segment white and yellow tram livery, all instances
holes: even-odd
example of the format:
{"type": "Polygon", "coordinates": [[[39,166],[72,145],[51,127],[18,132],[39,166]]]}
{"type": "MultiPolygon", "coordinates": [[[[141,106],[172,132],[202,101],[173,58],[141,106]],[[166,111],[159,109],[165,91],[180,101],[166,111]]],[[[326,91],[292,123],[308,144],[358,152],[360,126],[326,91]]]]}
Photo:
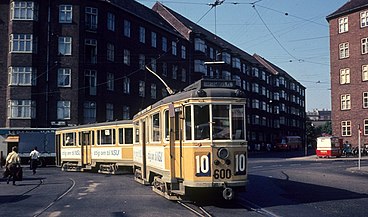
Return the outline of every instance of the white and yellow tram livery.
{"type": "Polygon", "coordinates": [[[234,195],[234,190],[245,189],[247,181],[247,151],[245,115],[245,97],[244,92],[236,88],[235,82],[223,80],[201,80],[189,86],[181,92],[167,97],[143,110],[134,116],[133,121],[134,134],[133,155],[135,179],[140,182],[153,185],[153,190],[169,199],[176,200],[188,195],[188,192],[194,192],[201,189],[221,189],[224,199],[232,199],[234,195]]]}
{"type": "Polygon", "coordinates": [[[70,171],[96,170],[102,173],[109,173],[114,174],[121,173],[125,171],[132,172],[133,160],[133,126],[131,121],[114,121],[116,122],[111,122],[92,124],[61,128],[56,131],[56,144],[58,152],[57,155],[57,164],[61,166],[63,170],[70,171]]]}

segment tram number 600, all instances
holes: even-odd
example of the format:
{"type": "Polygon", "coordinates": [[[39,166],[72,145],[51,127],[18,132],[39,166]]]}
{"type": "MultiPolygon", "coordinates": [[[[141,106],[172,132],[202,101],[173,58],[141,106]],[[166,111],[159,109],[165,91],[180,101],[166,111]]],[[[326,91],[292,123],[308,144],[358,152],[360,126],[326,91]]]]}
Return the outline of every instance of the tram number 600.
{"type": "Polygon", "coordinates": [[[215,168],[213,177],[216,179],[230,179],[231,177],[231,170],[229,169],[216,169],[215,168]]]}

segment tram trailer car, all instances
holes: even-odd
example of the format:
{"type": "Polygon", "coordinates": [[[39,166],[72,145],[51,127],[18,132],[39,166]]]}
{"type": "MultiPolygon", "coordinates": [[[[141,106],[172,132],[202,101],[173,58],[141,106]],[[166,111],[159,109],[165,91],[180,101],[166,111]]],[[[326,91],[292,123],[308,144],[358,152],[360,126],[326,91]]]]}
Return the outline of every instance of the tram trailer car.
{"type": "Polygon", "coordinates": [[[103,173],[113,174],[132,173],[133,163],[133,126],[131,121],[127,121],[118,121],[92,124],[61,128],[56,131],[56,144],[58,152],[57,155],[57,164],[65,171],[83,171],[87,170],[96,171],[103,173]]]}
{"type": "Polygon", "coordinates": [[[189,86],[181,92],[167,97],[135,115],[133,119],[134,133],[133,155],[135,179],[143,184],[151,184],[154,191],[171,200],[178,200],[206,190],[215,190],[221,193],[225,199],[229,200],[233,198],[236,191],[245,190],[247,182],[247,149],[245,115],[245,96],[244,92],[236,88],[234,81],[220,80],[201,80],[189,86]]]}

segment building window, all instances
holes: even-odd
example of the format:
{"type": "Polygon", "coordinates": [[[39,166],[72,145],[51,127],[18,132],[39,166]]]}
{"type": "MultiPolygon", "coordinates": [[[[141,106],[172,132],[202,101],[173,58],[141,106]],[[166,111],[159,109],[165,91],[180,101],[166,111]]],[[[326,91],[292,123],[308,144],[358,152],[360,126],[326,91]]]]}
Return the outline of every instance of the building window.
{"type": "Polygon", "coordinates": [[[85,39],[85,59],[86,63],[92,64],[96,64],[97,62],[97,40],[93,39],[85,39]]]}
{"type": "Polygon", "coordinates": [[[84,102],[84,110],[83,114],[84,120],[83,118],[84,124],[91,123],[95,123],[96,121],[96,103],[92,101],[86,101],[88,102],[84,102]]]}
{"type": "Polygon", "coordinates": [[[130,118],[130,107],[125,105],[123,107],[123,115],[122,119],[125,120],[129,120],[130,118]]]}
{"type": "Polygon", "coordinates": [[[60,5],[59,8],[59,23],[72,23],[72,5],[60,5]]]}
{"type": "Polygon", "coordinates": [[[341,129],[342,136],[351,136],[351,121],[342,121],[341,123],[342,131],[341,129]]]}
{"type": "Polygon", "coordinates": [[[123,64],[130,65],[130,51],[126,49],[124,49],[124,56],[123,59],[124,57],[123,61],[125,63],[123,64]]]}
{"type": "Polygon", "coordinates": [[[58,78],[57,83],[58,81],[58,87],[71,87],[71,69],[69,68],[59,68],[58,71],[58,78]]]}
{"type": "Polygon", "coordinates": [[[98,10],[97,8],[87,7],[85,9],[85,24],[87,29],[90,30],[96,30],[97,28],[98,14],[98,10]]]}
{"type": "Polygon", "coordinates": [[[339,55],[340,59],[347,58],[349,57],[349,44],[350,43],[347,42],[339,44],[339,55]]]}
{"type": "Polygon", "coordinates": [[[30,67],[10,67],[9,70],[9,85],[20,86],[35,86],[36,84],[36,71],[34,68],[30,67]]]}
{"type": "Polygon", "coordinates": [[[205,41],[199,38],[195,38],[195,50],[198,51],[205,52],[205,41]]]}
{"type": "Polygon", "coordinates": [[[141,54],[139,54],[139,69],[144,70],[145,68],[145,55],[141,54]]]}
{"type": "Polygon", "coordinates": [[[368,65],[362,65],[362,81],[368,81],[368,65]]]}
{"type": "Polygon", "coordinates": [[[205,75],[207,74],[207,70],[205,65],[204,62],[205,61],[199,60],[194,60],[194,70],[195,72],[199,72],[205,75]]]}
{"type": "Polygon", "coordinates": [[[89,95],[96,95],[97,83],[97,71],[93,70],[85,70],[85,82],[86,82],[85,86],[88,87],[89,91],[89,95]]]}
{"type": "Polygon", "coordinates": [[[113,31],[115,31],[115,15],[111,13],[107,13],[107,29],[113,31]]]}
{"type": "Polygon", "coordinates": [[[127,20],[124,20],[124,36],[128,37],[129,39],[131,35],[130,33],[131,31],[130,32],[131,26],[131,22],[127,20]]]}
{"type": "Polygon", "coordinates": [[[172,65],[172,79],[177,79],[178,66],[176,65],[172,65]]]}
{"type": "Polygon", "coordinates": [[[346,69],[340,69],[340,84],[349,84],[350,82],[350,69],[348,68],[344,68],[346,69]]]}
{"type": "Polygon", "coordinates": [[[186,47],[185,46],[181,46],[181,57],[182,59],[186,59],[186,47]]]}
{"type": "Polygon", "coordinates": [[[155,32],[151,32],[151,46],[155,48],[157,47],[157,34],[155,32]]]}
{"type": "Polygon", "coordinates": [[[364,135],[368,135],[368,119],[365,119],[364,122],[364,135]]]}
{"type": "Polygon", "coordinates": [[[108,73],[107,76],[107,90],[112,91],[114,90],[114,74],[112,73],[108,73]]]}
{"type": "Polygon", "coordinates": [[[167,52],[167,38],[166,37],[162,37],[162,50],[165,52],[167,52]]]}
{"type": "Polygon", "coordinates": [[[72,38],[70,37],[59,37],[58,43],[59,41],[58,47],[59,55],[71,55],[72,49],[72,38]]]}
{"type": "Polygon", "coordinates": [[[33,35],[31,34],[11,34],[10,37],[10,52],[27,53],[37,52],[36,51],[36,47],[37,47],[35,42],[33,39],[33,35]]]}
{"type": "Polygon", "coordinates": [[[172,42],[172,53],[173,55],[177,55],[177,43],[173,41],[172,42]]]}
{"type": "Polygon", "coordinates": [[[123,93],[128,94],[130,94],[130,78],[126,77],[124,77],[123,80],[123,93]]]}
{"type": "Polygon", "coordinates": [[[155,58],[151,58],[151,68],[156,74],[157,68],[157,63],[155,58]]]}
{"type": "Polygon", "coordinates": [[[157,91],[156,84],[151,84],[151,97],[152,99],[156,99],[157,97],[157,91]]]}
{"type": "Polygon", "coordinates": [[[368,108],[368,92],[363,92],[363,108],[368,108]]]}
{"type": "Polygon", "coordinates": [[[227,64],[231,64],[231,55],[229,53],[225,52],[223,52],[222,55],[222,60],[227,64]]]}
{"type": "Polygon", "coordinates": [[[222,74],[222,79],[229,80],[231,80],[231,72],[227,71],[223,71],[222,74]]]}
{"type": "Polygon", "coordinates": [[[37,20],[38,7],[36,6],[38,5],[33,2],[29,1],[13,1],[11,4],[11,12],[10,10],[12,20],[37,20]]]}
{"type": "Polygon", "coordinates": [[[162,88],[161,91],[162,96],[163,98],[167,96],[168,94],[167,89],[166,88],[162,88]]]}
{"type": "Polygon", "coordinates": [[[114,108],[113,104],[109,103],[107,103],[106,106],[106,121],[110,121],[114,120],[114,108]]]}
{"type": "Polygon", "coordinates": [[[143,27],[139,27],[139,40],[141,43],[145,43],[145,28],[143,27]]]}
{"type": "Polygon", "coordinates": [[[143,81],[139,81],[139,96],[141,97],[145,97],[145,82],[143,81]]]}
{"type": "Polygon", "coordinates": [[[341,95],[341,110],[349,110],[351,107],[350,94],[343,94],[345,95],[341,95]]]}
{"type": "Polygon", "coordinates": [[[57,101],[57,119],[59,120],[63,120],[70,119],[71,103],[70,101],[57,101]]]}
{"type": "Polygon", "coordinates": [[[9,118],[24,119],[28,119],[35,118],[36,116],[36,102],[31,100],[11,100],[10,99],[8,108],[9,110],[8,116],[9,118]]]}
{"type": "Polygon", "coordinates": [[[114,62],[114,55],[115,57],[114,52],[115,48],[113,44],[109,43],[107,43],[107,60],[113,62],[114,62]]]}
{"type": "Polygon", "coordinates": [[[182,68],[181,76],[181,80],[182,82],[186,82],[186,69],[184,68],[182,68]]]}
{"type": "Polygon", "coordinates": [[[364,11],[360,13],[360,17],[361,25],[362,28],[368,26],[368,11],[364,11]]]}
{"type": "Polygon", "coordinates": [[[362,54],[367,54],[368,52],[368,38],[362,38],[361,41],[361,50],[362,54]]]}
{"type": "Polygon", "coordinates": [[[165,63],[162,63],[162,75],[166,77],[167,75],[167,63],[163,62],[165,63]]]}
{"type": "Polygon", "coordinates": [[[348,31],[348,17],[342,17],[344,18],[339,18],[339,33],[343,33],[348,31]]]}
{"type": "Polygon", "coordinates": [[[241,65],[240,60],[239,58],[233,58],[232,61],[232,67],[234,68],[241,69],[241,65]]]}

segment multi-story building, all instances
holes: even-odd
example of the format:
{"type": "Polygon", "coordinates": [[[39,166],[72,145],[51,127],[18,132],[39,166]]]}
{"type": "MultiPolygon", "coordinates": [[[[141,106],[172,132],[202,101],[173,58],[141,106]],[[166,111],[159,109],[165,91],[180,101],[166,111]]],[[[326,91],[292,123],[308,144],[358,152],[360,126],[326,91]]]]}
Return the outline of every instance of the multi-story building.
{"type": "Polygon", "coordinates": [[[255,143],[271,143],[279,137],[287,135],[305,135],[305,88],[286,72],[258,55],[251,55],[206,30],[158,2],[150,9],[132,0],[97,0],[83,1],[61,0],[43,1],[39,0],[27,1],[0,1],[0,32],[0,47],[4,52],[0,52],[0,92],[1,96],[0,111],[0,127],[54,127],[132,118],[135,113],[167,95],[164,85],[152,74],[145,69],[146,65],[153,70],[170,86],[178,90],[203,77],[231,79],[248,95],[247,122],[248,140],[255,143]],[[215,63],[223,60],[223,64],[215,63]]]}
{"type": "Polygon", "coordinates": [[[116,0],[74,1],[60,0],[46,1],[2,1],[0,6],[1,50],[6,52],[1,52],[0,75],[1,88],[0,125],[8,127],[46,127],[58,125],[62,126],[107,121],[119,119],[130,119],[136,112],[166,95],[166,90],[159,80],[144,68],[147,64],[153,71],[159,71],[168,84],[179,89],[189,85],[188,42],[155,12],[140,4],[130,0],[116,0]]]}
{"type": "Polygon", "coordinates": [[[368,143],[368,0],[350,0],[341,7],[331,14],[326,17],[330,27],[330,40],[331,82],[332,121],[332,126],[333,134],[342,138],[355,146],[359,144],[359,126],[362,132],[361,135],[361,144],[368,143]]]}
{"type": "Polygon", "coordinates": [[[272,143],[281,137],[289,135],[300,135],[304,140],[305,130],[305,87],[298,82],[283,70],[256,54],[251,55],[233,45],[189,20],[162,4],[158,2],[151,8],[158,13],[174,27],[185,38],[190,41],[192,53],[191,57],[192,61],[193,75],[199,75],[203,77],[230,79],[235,80],[237,85],[244,90],[247,96],[248,103],[247,114],[247,138],[250,143],[272,143]],[[220,61],[224,62],[221,64],[212,64],[220,61]]]}

